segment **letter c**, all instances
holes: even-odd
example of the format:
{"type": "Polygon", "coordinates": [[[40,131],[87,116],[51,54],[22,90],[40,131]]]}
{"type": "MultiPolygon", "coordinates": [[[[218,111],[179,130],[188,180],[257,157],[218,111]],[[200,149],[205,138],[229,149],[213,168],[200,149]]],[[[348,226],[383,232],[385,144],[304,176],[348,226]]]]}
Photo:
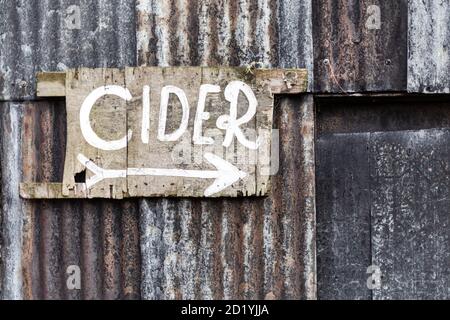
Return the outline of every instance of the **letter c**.
{"type": "Polygon", "coordinates": [[[83,136],[89,144],[96,148],[107,151],[119,150],[126,147],[132,136],[132,130],[129,129],[127,135],[122,138],[117,140],[107,141],[100,138],[92,129],[89,118],[91,110],[97,100],[105,95],[115,95],[129,102],[132,98],[131,94],[129,90],[120,86],[114,85],[100,87],[94,90],[87,96],[82,105],[80,111],[80,125],[83,136]]]}

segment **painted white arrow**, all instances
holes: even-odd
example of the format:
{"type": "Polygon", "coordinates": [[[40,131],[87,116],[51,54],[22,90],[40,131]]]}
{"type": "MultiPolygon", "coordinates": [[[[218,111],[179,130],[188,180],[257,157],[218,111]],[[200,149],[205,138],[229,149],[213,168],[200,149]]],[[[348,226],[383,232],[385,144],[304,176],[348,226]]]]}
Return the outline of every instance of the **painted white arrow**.
{"type": "Polygon", "coordinates": [[[236,167],[230,163],[215,155],[210,153],[205,153],[204,158],[218,169],[216,170],[193,170],[175,169],[153,168],[129,168],[121,170],[105,169],[98,166],[92,161],[80,153],[77,158],[82,164],[94,174],[93,176],[86,180],[86,186],[88,189],[104,179],[121,178],[125,178],[128,176],[156,176],[179,177],[197,178],[204,179],[216,179],[204,192],[204,196],[210,196],[228,187],[237,181],[246,177],[247,173],[241,171],[236,167]]]}

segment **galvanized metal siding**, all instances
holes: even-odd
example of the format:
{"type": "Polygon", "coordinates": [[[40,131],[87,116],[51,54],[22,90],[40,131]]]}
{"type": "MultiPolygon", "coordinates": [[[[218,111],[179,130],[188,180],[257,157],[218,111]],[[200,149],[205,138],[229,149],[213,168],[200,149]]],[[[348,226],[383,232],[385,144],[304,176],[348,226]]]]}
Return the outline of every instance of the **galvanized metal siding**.
{"type": "MultiPolygon", "coordinates": [[[[207,200],[141,199],[140,214],[142,269],[142,297],[148,299],[198,299],[315,298],[314,189],[313,114],[312,97],[300,99],[283,99],[276,112],[282,141],[280,174],[274,177],[274,191],[270,198],[207,200]]],[[[223,65],[240,66],[255,63],[268,67],[283,66],[302,67],[311,65],[312,41],[302,41],[310,38],[310,1],[295,1],[289,6],[284,2],[265,0],[217,1],[173,1],[165,2],[137,0],[138,37],[138,65],[223,65]]]]}
{"type": "Polygon", "coordinates": [[[309,69],[312,80],[312,27],[311,0],[280,1],[276,0],[177,0],[171,1],[137,0],[137,48],[139,65],[155,65],[164,66],[191,65],[214,66],[218,65],[241,66],[256,63],[260,66],[271,67],[300,67],[309,69]]]}
{"type": "MultiPolygon", "coordinates": [[[[29,299],[103,299],[140,298],[140,263],[137,202],[127,201],[68,201],[22,201],[25,224],[23,235],[23,254],[22,258],[23,280],[23,297],[29,299]],[[73,265],[79,266],[81,270],[81,291],[67,289],[66,282],[68,277],[66,273],[67,267],[73,265]]],[[[61,181],[63,170],[66,130],[64,103],[58,101],[25,103],[21,105],[23,114],[22,144],[23,170],[22,181],[61,181]]]]}
{"type": "Polygon", "coordinates": [[[291,0],[289,1],[283,0],[279,2],[278,31],[279,46],[278,51],[279,63],[279,67],[287,68],[292,67],[306,68],[308,71],[308,88],[311,93],[313,90],[314,78],[313,55],[313,27],[312,0],[291,0]]]}
{"type": "Polygon", "coordinates": [[[313,2],[314,74],[314,92],[335,92],[333,93],[376,91],[406,91],[407,17],[407,0],[392,1],[388,0],[360,0],[345,0],[341,1],[329,0],[318,0],[313,2]],[[374,23],[371,19],[376,19],[374,23]]]}
{"type": "Polygon", "coordinates": [[[0,229],[2,250],[1,259],[1,298],[12,299],[17,299],[21,298],[21,293],[22,275],[21,271],[22,243],[23,210],[22,203],[17,191],[21,177],[21,156],[20,149],[22,122],[22,114],[20,104],[12,103],[0,103],[0,138],[1,146],[0,151],[1,193],[0,197],[1,205],[2,224],[0,229]]]}
{"type": "Polygon", "coordinates": [[[409,23],[408,30],[408,91],[413,92],[440,93],[450,93],[450,2],[438,0],[420,1],[410,0],[408,10],[409,23]]]}
{"type": "Polygon", "coordinates": [[[414,96],[381,97],[344,97],[317,100],[317,138],[316,168],[317,176],[317,227],[318,299],[448,299],[450,279],[450,216],[448,212],[449,148],[450,100],[448,96],[414,96]],[[369,290],[367,282],[371,275],[367,270],[369,266],[380,267],[382,287],[369,290]]]}
{"type": "MultiPolygon", "coordinates": [[[[167,199],[117,202],[109,201],[22,201],[16,192],[20,181],[55,181],[60,180],[64,155],[63,105],[60,101],[20,103],[6,103],[2,105],[2,162],[2,297],[7,298],[139,298],[141,280],[143,298],[203,297],[244,298],[315,298],[314,235],[313,124],[312,97],[282,101],[280,124],[286,143],[283,147],[282,166],[286,178],[276,178],[279,185],[293,188],[293,193],[279,191],[272,199],[176,200],[167,199]],[[80,265],[82,273],[82,291],[69,291],[65,285],[67,265],[80,265]],[[294,146],[300,128],[307,137],[294,146]],[[292,158],[305,150],[304,157],[292,158]]],[[[1,43],[0,48],[0,100],[26,100],[35,98],[35,72],[62,70],[68,67],[114,67],[139,65],[243,65],[255,63],[260,66],[311,67],[312,53],[310,1],[279,2],[274,0],[224,1],[126,1],[14,1],[0,0],[1,43]],[[80,28],[71,17],[76,9],[80,8],[80,28]]]]}
{"type": "MultiPolygon", "coordinates": [[[[18,183],[25,180],[58,181],[61,177],[65,141],[64,104],[58,102],[40,103],[5,103],[0,106],[2,115],[2,144],[1,165],[3,174],[2,187],[2,236],[4,244],[2,248],[2,297],[6,299],[35,298],[140,298],[140,264],[137,204],[132,202],[69,202],[47,201],[25,202],[18,197],[18,183]],[[71,264],[80,265],[82,273],[82,291],[68,291],[66,285],[66,267],[71,264]],[[24,166],[22,175],[22,153],[24,166]]],[[[36,1],[16,1],[0,0],[0,13],[0,99],[19,100],[35,98],[35,72],[40,71],[55,71],[77,66],[104,67],[134,66],[136,61],[135,10],[135,1],[36,1]],[[68,19],[78,8],[80,13],[79,26],[68,19]]]]}
{"type": "Polygon", "coordinates": [[[134,66],[136,62],[135,11],[135,2],[131,0],[97,0],[93,1],[73,0],[0,0],[0,100],[11,100],[32,99],[35,95],[35,75],[37,71],[56,71],[78,66],[91,67],[111,67],[134,66]]]}
{"type": "Polygon", "coordinates": [[[315,256],[314,148],[313,143],[314,127],[312,98],[308,97],[282,98],[276,112],[276,126],[280,131],[280,173],[273,177],[273,191],[269,198],[199,200],[191,199],[178,199],[142,200],[140,204],[141,252],[142,256],[142,297],[148,299],[298,299],[305,298],[314,299],[316,295],[315,256]]]}

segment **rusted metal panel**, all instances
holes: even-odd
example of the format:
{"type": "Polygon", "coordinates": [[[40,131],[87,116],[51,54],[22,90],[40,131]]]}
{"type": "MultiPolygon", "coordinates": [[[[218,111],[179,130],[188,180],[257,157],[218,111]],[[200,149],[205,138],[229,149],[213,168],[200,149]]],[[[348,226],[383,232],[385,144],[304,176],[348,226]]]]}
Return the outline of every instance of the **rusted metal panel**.
{"type": "MultiPolygon", "coordinates": [[[[178,199],[140,200],[140,214],[142,269],[142,297],[148,299],[201,298],[209,299],[254,298],[315,298],[315,219],[314,182],[314,150],[313,145],[314,129],[312,97],[284,98],[274,112],[276,124],[280,130],[280,173],[273,177],[274,188],[270,198],[200,200],[178,199]]],[[[291,3],[267,0],[219,1],[180,1],[164,2],[141,0],[137,2],[137,40],[139,65],[175,66],[180,65],[202,65],[310,67],[312,50],[310,14],[310,1],[295,1],[291,3]]]]}
{"type": "Polygon", "coordinates": [[[288,1],[279,1],[278,8],[278,41],[279,45],[278,54],[280,67],[287,68],[299,67],[308,69],[308,91],[312,92],[313,88],[314,71],[313,66],[312,7],[312,0],[290,0],[288,1]]]}
{"type": "Polygon", "coordinates": [[[35,77],[37,71],[59,71],[75,67],[111,67],[134,66],[136,62],[135,9],[135,1],[123,0],[112,1],[102,0],[90,1],[74,0],[63,0],[59,1],[49,0],[0,0],[0,100],[10,100],[29,99],[35,97],[35,77]]]}
{"type": "MultiPolygon", "coordinates": [[[[2,104],[2,128],[14,128],[2,141],[2,186],[3,242],[13,241],[2,247],[2,295],[8,298],[140,298],[151,298],[195,297],[250,298],[316,298],[315,273],[314,129],[312,96],[283,98],[274,113],[282,142],[280,153],[280,174],[274,177],[278,190],[267,199],[213,200],[168,199],[132,201],[28,201],[19,199],[16,186],[21,180],[60,181],[64,156],[65,135],[61,100],[20,104],[6,103],[2,104]],[[80,266],[82,278],[81,291],[68,290],[66,268],[71,264],[80,266]],[[7,179],[3,174],[13,169],[7,179]],[[15,119],[7,121],[6,113],[15,119]],[[21,166],[23,153],[23,175],[21,166]]],[[[311,15],[310,0],[297,0],[289,3],[272,0],[212,1],[136,1],[136,8],[134,1],[14,1],[0,0],[1,45],[0,50],[0,99],[35,99],[35,71],[62,71],[69,67],[117,67],[139,65],[173,66],[178,65],[248,65],[274,67],[312,67],[311,15]]]]}
{"type": "Polygon", "coordinates": [[[307,68],[310,78],[312,75],[312,29],[311,0],[280,1],[274,0],[208,0],[204,1],[192,0],[165,1],[147,0],[137,0],[137,52],[139,65],[176,66],[180,65],[203,66],[241,66],[253,64],[266,67],[307,68]]]}
{"type": "Polygon", "coordinates": [[[408,7],[408,92],[439,93],[450,93],[450,2],[437,0],[421,1],[409,0],[408,7]]]}
{"type": "Polygon", "coordinates": [[[290,98],[284,96],[275,110],[275,127],[280,130],[280,172],[273,177],[273,190],[269,198],[199,200],[190,199],[180,200],[165,199],[157,200],[142,200],[140,204],[140,215],[142,267],[142,297],[148,299],[270,299],[283,298],[288,299],[307,298],[312,299],[316,298],[315,254],[314,148],[313,144],[314,128],[312,96],[290,98]]]}
{"type": "MultiPolygon", "coordinates": [[[[138,208],[136,202],[95,201],[22,201],[25,224],[23,234],[22,262],[23,276],[23,297],[29,299],[115,299],[122,298],[135,299],[140,297],[140,256],[138,226],[138,208]],[[81,273],[81,290],[70,290],[66,284],[68,277],[67,268],[73,265],[80,267],[81,273]]],[[[49,182],[62,180],[65,147],[66,127],[63,102],[58,100],[51,102],[38,102],[22,104],[23,120],[22,141],[23,171],[22,181],[40,180],[49,182]]]]}
{"type": "Polygon", "coordinates": [[[392,1],[388,0],[369,1],[365,0],[346,0],[342,1],[328,0],[313,1],[314,74],[314,92],[332,92],[336,93],[349,92],[382,91],[406,91],[407,67],[407,0],[392,1]]]}

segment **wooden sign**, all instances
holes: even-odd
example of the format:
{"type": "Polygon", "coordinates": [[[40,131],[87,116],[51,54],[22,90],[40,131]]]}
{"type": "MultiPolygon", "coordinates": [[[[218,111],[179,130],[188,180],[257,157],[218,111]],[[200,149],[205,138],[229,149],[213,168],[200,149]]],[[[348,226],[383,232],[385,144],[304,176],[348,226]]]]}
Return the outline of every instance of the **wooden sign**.
{"type": "Polygon", "coordinates": [[[306,90],[306,72],[301,70],[193,67],[144,67],[120,69],[74,69],[62,74],[39,74],[38,79],[38,96],[65,96],[67,113],[67,141],[63,180],[61,184],[26,183],[21,185],[21,196],[28,198],[111,198],[167,196],[195,197],[244,196],[266,195],[270,188],[274,94],[302,92],[306,90]]]}

